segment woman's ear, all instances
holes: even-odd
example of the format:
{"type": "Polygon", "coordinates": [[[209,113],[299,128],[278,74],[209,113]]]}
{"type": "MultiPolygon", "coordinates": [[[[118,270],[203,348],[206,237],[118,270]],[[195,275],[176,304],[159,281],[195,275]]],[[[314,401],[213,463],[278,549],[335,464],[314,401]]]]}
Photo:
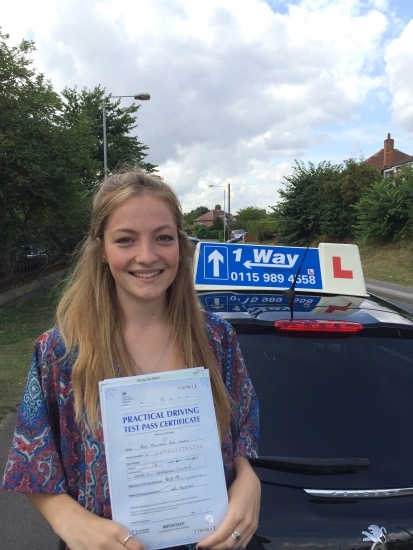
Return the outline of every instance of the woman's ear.
{"type": "MultiPolygon", "coordinates": [[[[102,264],[107,264],[108,262],[107,263],[107,258],[103,255],[101,262],[102,260],[102,264]]],[[[99,237],[97,237],[94,239],[98,242],[102,241],[101,240],[101,238],[99,237]]]]}

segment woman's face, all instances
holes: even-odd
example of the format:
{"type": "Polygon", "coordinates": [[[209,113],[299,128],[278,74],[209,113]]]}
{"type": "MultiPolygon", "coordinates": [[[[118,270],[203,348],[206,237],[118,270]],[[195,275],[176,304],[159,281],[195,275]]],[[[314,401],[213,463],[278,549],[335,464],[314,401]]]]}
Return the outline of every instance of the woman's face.
{"type": "Polygon", "coordinates": [[[104,231],[103,259],[107,261],[115,282],[116,291],[120,306],[130,307],[132,299],[135,303],[147,303],[151,301],[162,300],[166,301],[166,291],[172,283],[177,273],[179,262],[179,248],[177,228],[171,212],[166,204],[158,198],[149,194],[145,194],[140,196],[132,197],[117,207],[109,218],[104,231]]]}

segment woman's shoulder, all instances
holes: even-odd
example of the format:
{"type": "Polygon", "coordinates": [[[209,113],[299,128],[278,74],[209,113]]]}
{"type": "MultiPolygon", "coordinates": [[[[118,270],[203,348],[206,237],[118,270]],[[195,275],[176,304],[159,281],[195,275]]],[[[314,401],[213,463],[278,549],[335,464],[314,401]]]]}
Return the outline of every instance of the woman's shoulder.
{"type": "Polygon", "coordinates": [[[216,314],[203,311],[207,331],[209,334],[218,336],[221,340],[224,338],[229,338],[233,336],[234,330],[232,326],[223,318],[216,314]]]}
{"type": "Polygon", "coordinates": [[[204,318],[206,324],[212,327],[217,327],[224,330],[231,329],[231,325],[224,319],[218,315],[210,312],[203,311],[204,318]]]}
{"type": "Polygon", "coordinates": [[[58,327],[55,327],[47,331],[46,331],[39,336],[35,342],[35,351],[36,355],[44,358],[48,356],[51,356],[55,358],[61,358],[66,354],[66,350],[62,336],[58,327]]]}

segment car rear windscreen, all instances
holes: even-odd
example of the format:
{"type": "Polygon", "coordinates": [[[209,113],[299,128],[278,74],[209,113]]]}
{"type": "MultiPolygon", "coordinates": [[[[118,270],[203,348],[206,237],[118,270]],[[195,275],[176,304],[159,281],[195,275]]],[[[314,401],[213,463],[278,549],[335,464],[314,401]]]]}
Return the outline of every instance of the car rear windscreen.
{"type": "MultiPolygon", "coordinates": [[[[252,333],[239,326],[238,336],[245,361],[260,402],[260,456],[270,456],[328,458],[360,457],[369,459],[371,464],[367,474],[363,474],[363,487],[413,487],[413,342],[410,336],[394,330],[374,333],[372,329],[365,335],[349,337],[317,337],[283,336],[273,333],[252,333]]],[[[348,483],[360,487],[359,479],[348,483]]]]}

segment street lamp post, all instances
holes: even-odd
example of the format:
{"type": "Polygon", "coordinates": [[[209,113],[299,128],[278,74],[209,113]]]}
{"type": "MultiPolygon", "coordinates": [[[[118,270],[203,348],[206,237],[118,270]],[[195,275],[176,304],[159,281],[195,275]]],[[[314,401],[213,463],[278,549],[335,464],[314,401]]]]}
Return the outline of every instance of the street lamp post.
{"type": "MultiPolygon", "coordinates": [[[[102,106],[103,128],[103,135],[104,169],[104,174],[106,179],[108,174],[107,155],[107,141],[106,118],[106,107],[104,101],[102,106]]],[[[117,98],[132,97],[137,100],[143,101],[150,100],[150,94],[144,93],[140,93],[142,94],[130,95],[110,96],[110,98],[117,98]]]]}
{"type": "Polygon", "coordinates": [[[230,239],[230,229],[231,215],[230,210],[231,212],[230,199],[230,183],[228,183],[228,221],[227,225],[228,231],[228,239],[230,239]]]}
{"type": "MultiPolygon", "coordinates": [[[[224,190],[224,217],[223,221],[224,223],[224,243],[225,241],[225,230],[227,226],[227,220],[226,218],[227,214],[225,211],[225,189],[224,185],[208,185],[208,187],[222,187],[220,188],[224,190]]],[[[229,183],[228,185],[228,194],[229,192],[229,183]]],[[[229,200],[229,194],[228,196],[228,202],[229,200]]],[[[228,203],[228,209],[229,207],[229,201],[228,203]]],[[[229,234],[228,237],[229,239],[229,234]]]]}

